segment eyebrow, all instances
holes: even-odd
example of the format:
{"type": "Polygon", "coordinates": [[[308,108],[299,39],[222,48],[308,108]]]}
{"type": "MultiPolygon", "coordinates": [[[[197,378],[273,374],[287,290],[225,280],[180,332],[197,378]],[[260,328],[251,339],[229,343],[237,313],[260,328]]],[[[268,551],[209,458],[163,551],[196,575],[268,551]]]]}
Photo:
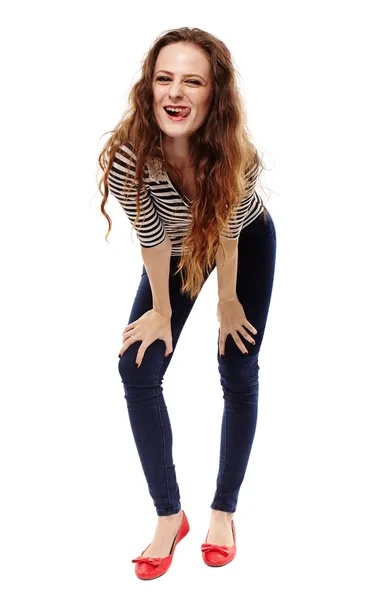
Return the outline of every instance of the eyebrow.
{"type": "MultiPolygon", "coordinates": [[[[204,82],[206,80],[201,76],[197,74],[192,73],[190,74],[183,74],[182,77],[188,77],[193,76],[201,78],[204,82]]],[[[158,70],[157,73],[162,72],[169,73],[167,74],[173,75],[173,73],[169,71],[165,70],[158,70]]]]}

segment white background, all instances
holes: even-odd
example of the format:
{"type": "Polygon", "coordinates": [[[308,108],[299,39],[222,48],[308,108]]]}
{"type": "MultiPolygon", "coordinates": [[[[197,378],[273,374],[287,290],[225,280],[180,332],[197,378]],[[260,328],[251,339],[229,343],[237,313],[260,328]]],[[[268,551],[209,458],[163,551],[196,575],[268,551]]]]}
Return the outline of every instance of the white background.
{"type": "Polygon", "coordinates": [[[114,2],[22,2],[2,10],[2,173],[1,448],[1,595],[8,600],[38,596],[40,600],[211,597],[235,598],[238,593],[270,600],[387,599],[389,595],[388,442],[388,176],[387,22],[384,18],[384,2],[262,2],[215,3],[114,2]],[[104,239],[108,224],[101,213],[96,156],[124,111],[129,90],[140,74],[142,58],[161,31],[183,26],[201,27],[226,42],[240,74],[250,132],[268,167],[263,183],[272,191],[268,205],[277,228],[277,259],[272,301],[260,357],[259,415],[255,440],[236,513],[237,557],[223,569],[210,569],[202,563],[200,546],[205,540],[216,481],[223,400],[217,367],[216,272],[210,276],[188,320],[164,380],[164,391],[173,429],[174,456],[183,506],[192,527],[189,536],[178,546],[169,573],[151,583],[136,579],[131,561],[151,542],[157,519],[132,438],[117,358],[142,268],[139,243],[120,205],[111,195],[106,209],[114,222],[108,245],[104,239]]]}

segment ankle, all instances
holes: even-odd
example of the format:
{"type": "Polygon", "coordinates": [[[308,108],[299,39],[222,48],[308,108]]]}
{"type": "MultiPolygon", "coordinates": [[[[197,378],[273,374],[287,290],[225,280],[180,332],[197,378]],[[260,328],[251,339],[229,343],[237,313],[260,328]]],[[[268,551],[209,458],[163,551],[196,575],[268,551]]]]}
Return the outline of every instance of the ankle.
{"type": "Polygon", "coordinates": [[[234,516],[234,513],[212,509],[211,510],[211,520],[214,521],[231,522],[234,516]]]}
{"type": "Polygon", "coordinates": [[[181,521],[182,517],[182,508],[179,512],[171,515],[163,516],[158,516],[158,519],[159,523],[167,523],[165,524],[172,523],[176,523],[177,521],[181,521]]]}

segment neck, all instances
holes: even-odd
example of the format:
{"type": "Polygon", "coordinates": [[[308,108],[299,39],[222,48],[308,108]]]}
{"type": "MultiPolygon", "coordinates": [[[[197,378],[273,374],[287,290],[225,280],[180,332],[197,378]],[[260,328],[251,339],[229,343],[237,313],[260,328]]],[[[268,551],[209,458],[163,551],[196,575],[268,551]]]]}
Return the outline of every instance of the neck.
{"type": "Polygon", "coordinates": [[[163,151],[165,158],[175,167],[180,170],[184,170],[184,169],[189,167],[190,159],[189,146],[189,142],[187,137],[179,138],[175,138],[168,136],[164,136],[162,139],[162,143],[163,151]]]}

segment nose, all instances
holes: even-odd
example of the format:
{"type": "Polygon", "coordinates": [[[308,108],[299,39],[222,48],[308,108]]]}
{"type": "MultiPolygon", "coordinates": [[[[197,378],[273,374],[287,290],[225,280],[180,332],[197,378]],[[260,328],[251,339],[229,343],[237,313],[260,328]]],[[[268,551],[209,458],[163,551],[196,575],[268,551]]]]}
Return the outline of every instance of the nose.
{"type": "Polygon", "coordinates": [[[181,86],[178,81],[177,82],[173,82],[170,88],[169,95],[172,98],[177,98],[182,97],[182,93],[181,86]]]}

